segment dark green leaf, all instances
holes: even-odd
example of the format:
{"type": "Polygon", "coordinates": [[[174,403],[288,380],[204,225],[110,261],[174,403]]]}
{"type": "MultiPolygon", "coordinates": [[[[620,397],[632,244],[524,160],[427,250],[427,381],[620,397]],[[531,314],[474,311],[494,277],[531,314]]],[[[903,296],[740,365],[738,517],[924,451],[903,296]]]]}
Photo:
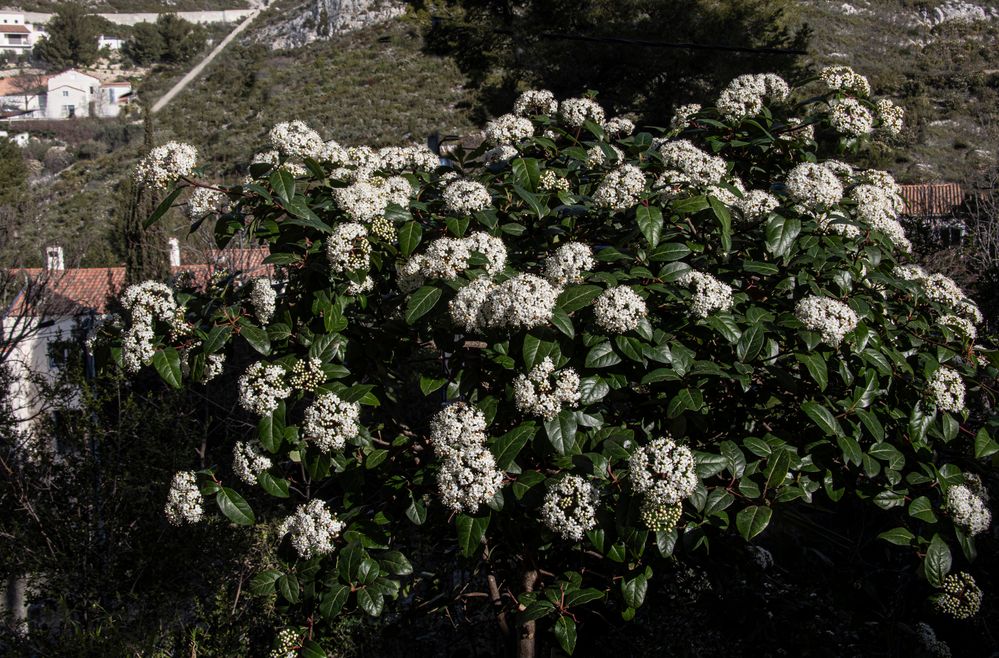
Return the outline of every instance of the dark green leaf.
{"type": "Polygon", "coordinates": [[[574,413],[570,410],[564,410],[555,418],[545,421],[544,425],[549,441],[559,455],[568,455],[577,452],[575,438],[578,426],[577,419],[574,413]]]}
{"type": "Polygon", "coordinates": [[[740,533],[747,542],[761,533],[768,525],[772,515],[771,508],[763,506],[749,506],[738,513],[736,519],[736,524],[740,533]]]}
{"type": "Polygon", "coordinates": [[[405,318],[407,324],[412,325],[421,317],[430,311],[436,304],[442,295],[442,291],[438,288],[431,286],[423,286],[413,293],[408,303],[405,318]]]}
{"type": "Polygon", "coordinates": [[[825,359],[819,354],[814,352],[804,353],[795,353],[796,359],[800,362],[805,365],[811,377],[818,385],[820,390],[824,391],[828,383],[828,371],[825,359]]]}
{"type": "Polygon", "coordinates": [[[357,596],[357,603],[360,608],[371,617],[378,617],[382,614],[384,607],[384,598],[382,594],[369,588],[365,588],[358,591],[357,596]]]}
{"type": "Polygon", "coordinates": [[[320,612],[324,617],[329,618],[335,617],[341,610],[346,603],[350,593],[350,587],[344,585],[339,583],[334,583],[323,596],[320,605],[320,612]]]}
{"type": "Polygon", "coordinates": [[[267,332],[251,323],[247,318],[241,318],[239,321],[240,328],[239,333],[250,345],[253,349],[263,355],[269,355],[271,348],[270,340],[267,332]]]}
{"type": "Polygon", "coordinates": [[[565,653],[572,655],[574,651],[577,639],[576,625],[572,618],[567,616],[561,616],[555,623],[554,631],[559,644],[565,653]]]}
{"type": "Polygon", "coordinates": [[[475,517],[465,514],[459,514],[456,519],[456,523],[458,534],[459,545],[465,557],[469,557],[475,553],[480,547],[482,538],[483,538],[488,527],[490,518],[488,515],[483,517],[475,517]]]}
{"type": "Polygon", "coordinates": [[[155,368],[164,381],[174,388],[180,389],[182,380],[181,362],[179,354],[175,348],[171,347],[167,347],[155,352],[152,360],[155,368]]]}
{"type": "Polygon", "coordinates": [[[408,256],[413,253],[421,241],[422,235],[422,228],[418,222],[410,221],[403,225],[399,230],[399,245],[403,256],[408,256]]]}
{"type": "Polygon", "coordinates": [[[827,435],[841,436],[845,435],[839,422],[831,412],[826,407],[819,403],[814,401],[809,401],[802,404],[801,408],[819,427],[827,435]]]}
{"type": "Polygon", "coordinates": [[[224,486],[216,495],[216,501],[222,513],[234,523],[238,525],[253,525],[255,522],[255,517],[250,507],[242,497],[235,491],[224,486]]]}
{"type": "Polygon", "coordinates": [[[636,609],[643,604],[647,590],[647,578],[642,572],[630,578],[626,577],[622,580],[621,589],[624,601],[627,606],[636,609]]]}
{"type": "Polygon", "coordinates": [[[934,534],[928,548],[924,561],[924,571],[929,583],[935,587],[941,587],[945,576],[950,572],[952,561],[951,552],[945,541],[941,538],[939,534],[934,534]]]}
{"type": "Polygon", "coordinates": [[[663,218],[661,210],[657,207],[640,205],[636,209],[636,219],[641,232],[648,242],[651,248],[655,248],[658,244],[662,233],[663,225],[663,218]]]}
{"type": "Polygon", "coordinates": [[[172,206],[183,190],[185,188],[181,187],[174,190],[158,205],[150,216],[146,220],[143,225],[144,228],[148,228],[158,221],[172,206]]]}
{"type": "Polygon", "coordinates": [[[578,285],[567,287],[559,296],[555,305],[567,313],[569,313],[587,306],[603,292],[603,289],[598,286],[592,285],[578,285]]]}
{"type": "Polygon", "coordinates": [[[271,495],[280,498],[289,498],[289,483],[286,479],[274,476],[270,472],[264,471],[257,475],[257,480],[261,487],[271,495]]]}
{"type": "Polygon", "coordinates": [[[790,249],[801,230],[801,224],[799,220],[794,218],[785,218],[778,216],[774,216],[767,223],[765,231],[766,249],[776,256],[785,256],[790,249]]]}
{"type": "Polygon", "coordinates": [[[379,559],[380,564],[391,574],[399,576],[403,576],[412,574],[413,568],[409,560],[400,551],[390,550],[382,554],[379,559]]]}
{"type": "Polygon", "coordinates": [[[903,527],[898,527],[881,533],[877,536],[890,543],[902,546],[906,546],[910,545],[915,536],[910,531],[903,527]]]}
{"type": "Polygon", "coordinates": [[[494,440],[492,446],[492,450],[496,458],[496,464],[498,468],[505,471],[510,468],[517,456],[529,440],[533,438],[537,431],[537,426],[533,423],[524,423],[494,440]]]}
{"type": "Polygon", "coordinates": [[[300,593],[300,585],[297,578],[294,574],[282,574],[277,581],[277,590],[282,597],[288,602],[293,604],[298,602],[300,593]]]}

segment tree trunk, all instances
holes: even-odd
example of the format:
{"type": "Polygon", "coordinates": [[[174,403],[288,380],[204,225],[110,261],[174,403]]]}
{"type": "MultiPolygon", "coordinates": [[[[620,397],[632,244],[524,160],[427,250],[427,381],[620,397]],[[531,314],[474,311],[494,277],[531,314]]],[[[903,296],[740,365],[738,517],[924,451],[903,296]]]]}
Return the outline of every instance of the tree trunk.
{"type": "MultiPolygon", "coordinates": [[[[536,628],[536,622],[532,620],[523,624],[519,629],[517,641],[516,654],[517,658],[535,658],[536,640],[535,634],[536,628]]],[[[528,567],[523,574],[523,592],[532,592],[539,576],[537,570],[528,567]]]]}

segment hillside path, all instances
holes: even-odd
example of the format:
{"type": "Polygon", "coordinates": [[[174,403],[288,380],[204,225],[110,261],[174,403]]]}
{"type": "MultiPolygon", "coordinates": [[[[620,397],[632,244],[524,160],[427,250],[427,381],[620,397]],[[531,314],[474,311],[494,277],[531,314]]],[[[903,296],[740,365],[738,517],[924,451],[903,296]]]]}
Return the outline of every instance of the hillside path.
{"type": "Polygon", "coordinates": [[[198,77],[205,68],[209,64],[227,47],[230,42],[251,24],[261,11],[258,6],[203,59],[196,65],[177,83],[152,106],[152,114],[157,113],[169,104],[187,85],[198,77]]]}

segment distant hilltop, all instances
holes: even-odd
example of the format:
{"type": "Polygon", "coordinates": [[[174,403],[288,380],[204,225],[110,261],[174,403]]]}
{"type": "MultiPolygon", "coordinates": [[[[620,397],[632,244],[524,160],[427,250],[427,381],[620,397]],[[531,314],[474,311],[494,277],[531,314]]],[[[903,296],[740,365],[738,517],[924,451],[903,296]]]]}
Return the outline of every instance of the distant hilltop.
{"type": "Polygon", "coordinates": [[[303,46],[314,41],[325,39],[397,17],[405,12],[405,5],[395,0],[306,0],[289,11],[285,21],[262,30],[258,38],[261,42],[270,44],[273,49],[285,49],[303,46]]]}
{"type": "MultiPolygon", "coordinates": [[[[131,26],[143,22],[155,22],[161,13],[174,13],[179,17],[193,23],[225,23],[238,22],[255,10],[252,9],[228,9],[220,10],[161,12],[101,13],[94,14],[115,24],[131,26]]],[[[45,24],[55,15],[51,13],[24,11],[17,9],[1,9],[0,13],[15,13],[23,15],[25,23],[40,25],[45,24]]]]}

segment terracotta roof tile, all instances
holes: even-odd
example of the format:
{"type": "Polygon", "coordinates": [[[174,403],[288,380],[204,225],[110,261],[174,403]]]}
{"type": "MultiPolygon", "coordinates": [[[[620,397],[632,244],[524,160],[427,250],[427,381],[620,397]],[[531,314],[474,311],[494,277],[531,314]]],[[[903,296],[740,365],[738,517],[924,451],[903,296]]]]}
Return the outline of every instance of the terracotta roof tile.
{"type": "Polygon", "coordinates": [[[30,34],[30,30],[26,26],[19,24],[0,24],[0,33],[30,34]]]}
{"type": "Polygon", "coordinates": [[[901,185],[901,193],[905,203],[904,214],[914,217],[938,217],[950,215],[965,202],[966,194],[962,186],[957,183],[930,183],[926,184],[901,185]]]}
{"type": "MultiPolygon", "coordinates": [[[[24,89],[17,86],[24,79],[20,77],[10,77],[0,79],[0,96],[7,96],[14,95],[19,96],[25,93],[24,89]]],[[[36,80],[36,84],[26,92],[29,94],[36,93],[44,93],[47,89],[47,83],[50,76],[42,76],[36,80]]]]}
{"type": "MultiPolygon", "coordinates": [[[[45,316],[65,316],[81,314],[91,311],[101,314],[107,311],[107,301],[110,296],[120,294],[124,286],[125,267],[106,267],[102,268],[73,268],[62,270],[46,270],[39,268],[21,268],[17,272],[35,281],[46,281],[48,298],[39,309],[45,316]]],[[[171,268],[173,276],[190,271],[196,285],[203,286],[216,270],[223,268],[257,275],[271,273],[274,267],[263,263],[269,252],[265,249],[227,249],[222,251],[214,250],[207,253],[206,263],[186,264],[171,268]]],[[[26,312],[18,300],[11,309],[11,313],[16,315],[26,312]]],[[[34,315],[37,309],[27,309],[28,313],[34,315]]]]}

